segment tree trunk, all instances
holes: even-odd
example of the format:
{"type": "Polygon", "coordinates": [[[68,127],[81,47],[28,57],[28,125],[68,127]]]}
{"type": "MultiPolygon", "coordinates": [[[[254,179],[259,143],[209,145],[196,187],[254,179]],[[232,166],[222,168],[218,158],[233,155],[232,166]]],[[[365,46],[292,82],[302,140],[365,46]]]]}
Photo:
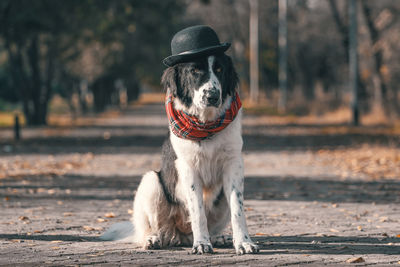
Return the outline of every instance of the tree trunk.
{"type": "MultiPolygon", "coordinates": [[[[334,20],[339,33],[340,33],[342,41],[342,45],[345,52],[346,61],[349,62],[349,46],[348,23],[340,15],[339,9],[338,9],[336,0],[328,0],[329,4],[331,8],[332,14],[334,20]]],[[[370,99],[369,101],[370,96],[367,91],[367,89],[363,81],[360,77],[359,69],[357,70],[358,90],[358,97],[360,104],[360,108],[365,112],[370,110],[370,99]]]]}
{"type": "Polygon", "coordinates": [[[31,72],[30,85],[30,100],[33,105],[32,112],[33,113],[29,114],[28,124],[35,126],[46,125],[47,105],[46,86],[42,82],[40,71],[39,60],[39,53],[38,36],[34,36],[28,49],[28,59],[30,67],[31,72]]]}
{"type": "MultiPolygon", "coordinates": [[[[375,93],[375,97],[374,101],[378,107],[385,111],[386,115],[390,115],[390,107],[397,107],[397,102],[395,98],[393,98],[392,102],[388,95],[388,87],[385,81],[384,76],[382,72],[383,60],[383,52],[381,48],[377,47],[374,49],[372,49],[374,57],[375,73],[376,73],[374,85],[379,87],[375,89],[379,91],[375,93]],[[385,102],[390,103],[390,105],[385,104],[385,102]]],[[[378,43],[379,39],[379,33],[371,14],[371,10],[366,1],[361,1],[361,4],[364,16],[366,20],[367,28],[369,32],[371,43],[373,47],[378,43]]]]}

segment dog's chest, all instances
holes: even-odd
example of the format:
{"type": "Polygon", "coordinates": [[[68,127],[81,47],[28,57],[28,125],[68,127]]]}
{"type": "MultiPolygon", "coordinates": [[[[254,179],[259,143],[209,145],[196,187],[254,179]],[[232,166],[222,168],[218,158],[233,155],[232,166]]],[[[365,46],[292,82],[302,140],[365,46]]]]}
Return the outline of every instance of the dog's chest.
{"type": "Polygon", "coordinates": [[[178,159],[183,160],[187,163],[202,181],[204,186],[208,187],[217,184],[221,181],[225,167],[233,160],[237,160],[241,153],[242,143],[240,122],[240,118],[238,118],[225,129],[211,138],[200,142],[195,142],[182,139],[175,136],[171,135],[171,141],[178,159]]]}

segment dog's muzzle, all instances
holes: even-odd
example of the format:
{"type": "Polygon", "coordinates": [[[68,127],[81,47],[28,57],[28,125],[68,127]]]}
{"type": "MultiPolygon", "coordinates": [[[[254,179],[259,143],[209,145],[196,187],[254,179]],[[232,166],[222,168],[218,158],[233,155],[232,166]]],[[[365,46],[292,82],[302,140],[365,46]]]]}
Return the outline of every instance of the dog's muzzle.
{"type": "Polygon", "coordinates": [[[203,96],[203,101],[207,106],[211,106],[218,107],[220,103],[220,92],[216,88],[212,88],[212,89],[205,91],[204,95],[203,96]]]}

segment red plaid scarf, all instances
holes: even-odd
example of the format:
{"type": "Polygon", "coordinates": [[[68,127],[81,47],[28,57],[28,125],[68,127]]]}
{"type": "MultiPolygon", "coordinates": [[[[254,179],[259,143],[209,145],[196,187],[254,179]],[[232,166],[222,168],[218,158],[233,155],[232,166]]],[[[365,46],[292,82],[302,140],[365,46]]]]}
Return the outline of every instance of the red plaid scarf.
{"type": "Polygon", "coordinates": [[[166,112],[169,120],[169,124],[172,131],[175,135],[181,138],[190,140],[195,141],[200,141],[211,137],[215,134],[221,131],[227,127],[235,118],[242,105],[239,96],[237,92],[232,99],[231,107],[220,117],[214,121],[202,123],[194,116],[188,114],[183,111],[175,110],[173,106],[173,99],[172,95],[168,94],[166,98],[166,112]]]}

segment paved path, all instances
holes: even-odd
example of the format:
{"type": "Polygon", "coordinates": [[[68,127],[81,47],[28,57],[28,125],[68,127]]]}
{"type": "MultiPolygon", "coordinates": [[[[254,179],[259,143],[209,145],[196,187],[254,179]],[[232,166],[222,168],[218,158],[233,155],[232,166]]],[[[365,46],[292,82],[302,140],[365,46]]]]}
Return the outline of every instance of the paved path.
{"type": "Polygon", "coordinates": [[[128,243],[99,242],[96,237],[112,223],[129,219],[132,208],[133,192],[139,183],[142,172],[159,167],[159,147],[166,132],[166,126],[161,105],[138,107],[121,116],[97,121],[92,126],[71,128],[42,129],[26,129],[23,133],[24,141],[16,145],[10,140],[11,130],[0,130],[0,265],[46,266],[85,265],[189,265],[193,266],[222,265],[258,266],[321,265],[398,265],[400,258],[400,188],[399,177],[395,180],[373,180],[350,173],[345,175],[331,164],[329,156],[317,152],[321,149],[336,150],[348,145],[360,150],[364,144],[373,144],[384,148],[398,141],[395,136],[361,134],[342,134],[326,136],[319,127],[308,127],[273,125],[266,125],[254,117],[247,117],[244,122],[244,156],[246,169],[245,192],[245,206],[250,233],[262,248],[259,255],[235,256],[233,248],[216,248],[213,255],[198,256],[189,254],[190,248],[175,248],[157,251],[143,251],[128,243]],[[359,263],[346,263],[351,258],[358,258],[359,263]]]}

